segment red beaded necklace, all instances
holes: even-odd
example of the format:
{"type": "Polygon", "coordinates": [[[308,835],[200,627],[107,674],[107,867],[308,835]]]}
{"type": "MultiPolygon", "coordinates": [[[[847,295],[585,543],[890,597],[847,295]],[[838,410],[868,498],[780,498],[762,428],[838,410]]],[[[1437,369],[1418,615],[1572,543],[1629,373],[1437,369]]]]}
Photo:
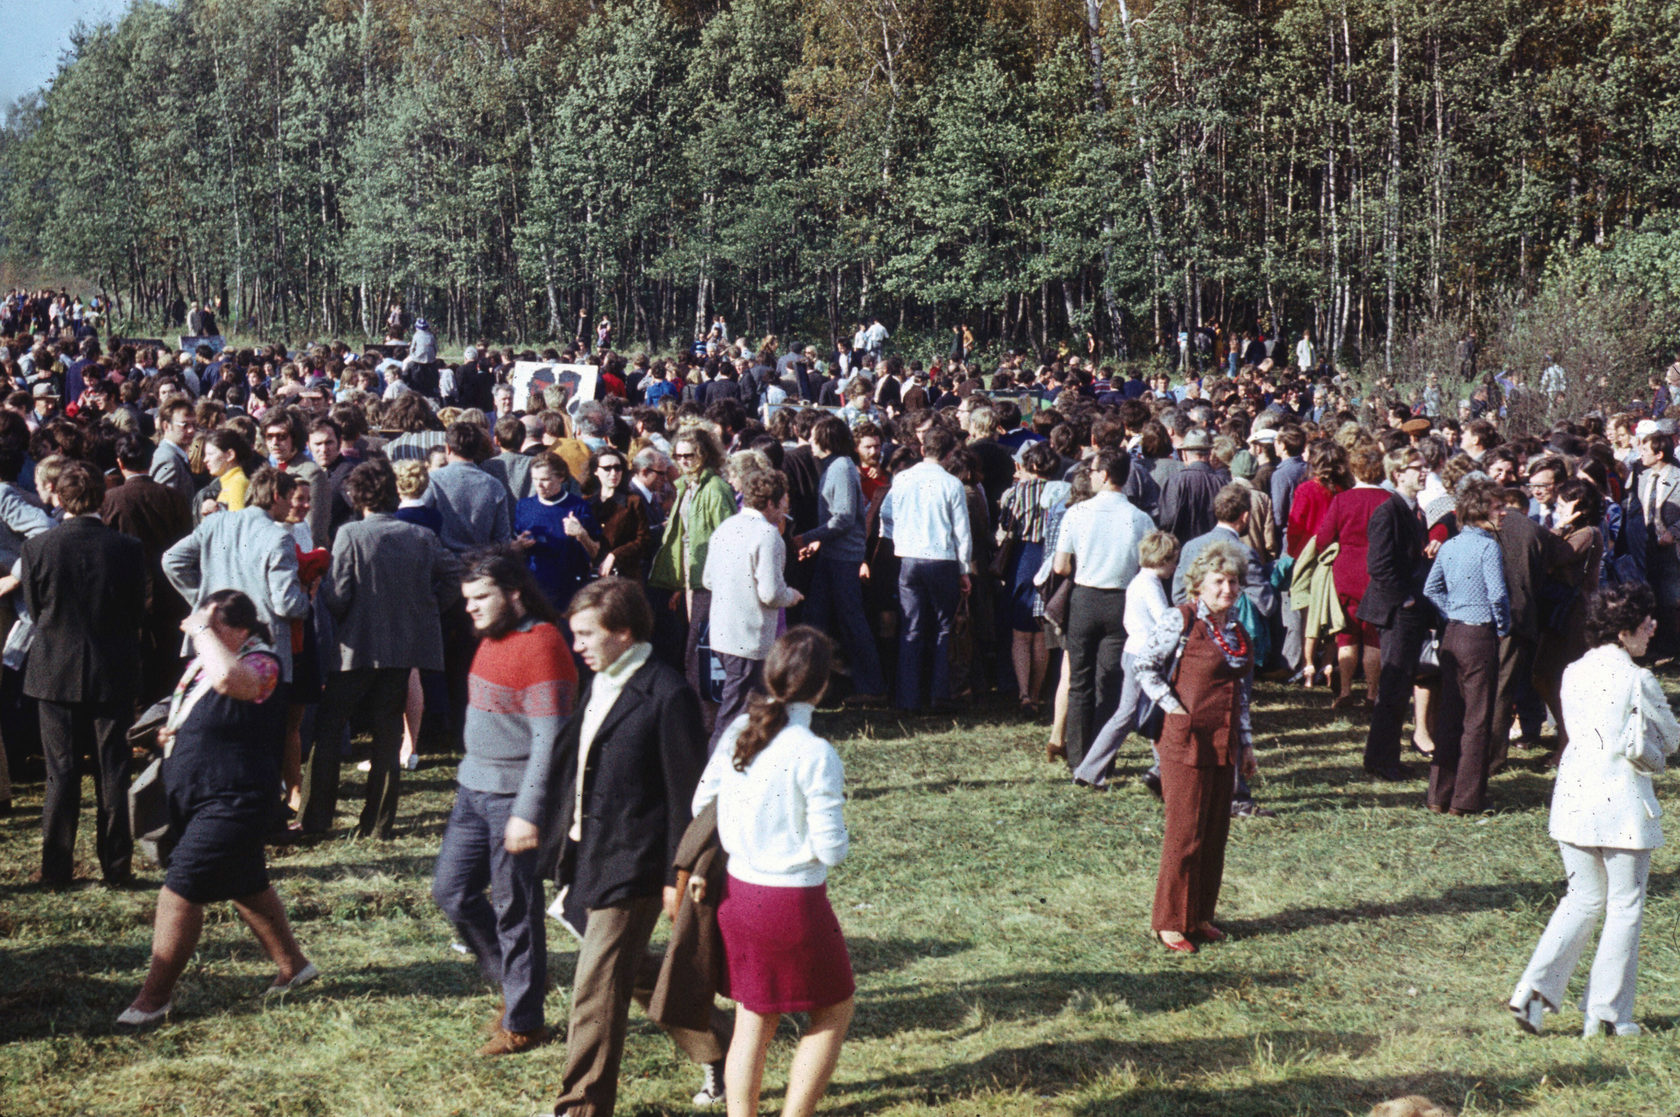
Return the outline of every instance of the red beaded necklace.
{"type": "Polygon", "coordinates": [[[1248,645],[1245,633],[1240,625],[1236,625],[1236,646],[1234,650],[1225,640],[1218,625],[1209,620],[1208,625],[1215,641],[1228,659],[1239,659],[1245,657],[1248,653],[1248,645]]]}

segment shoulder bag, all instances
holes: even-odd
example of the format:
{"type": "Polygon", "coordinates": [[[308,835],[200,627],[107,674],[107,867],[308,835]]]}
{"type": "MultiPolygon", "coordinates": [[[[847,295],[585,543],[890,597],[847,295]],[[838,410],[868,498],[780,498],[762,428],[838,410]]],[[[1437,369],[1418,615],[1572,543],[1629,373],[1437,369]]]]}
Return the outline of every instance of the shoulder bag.
{"type": "MultiPolygon", "coordinates": [[[[1158,741],[1164,730],[1165,709],[1158,701],[1150,699],[1140,715],[1137,733],[1152,741],[1158,741]]],[[[1181,634],[1174,652],[1168,678],[1169,689],[1175,685],[1181,661],[1194,621],[1193,617],[1182,609],[1174,610],[1180,614],[1182,626],[1181,634]]]]}
{"type": "Polygon", "coordinates": [[[1644,715],[1642,699],[1642,677],[1635,681],[1633,706],[1621,737],[1620,746],[1622,754],[1639,773],[1650,776],[1665,772],[1667,757],[1660,734],[1644,715]]]}

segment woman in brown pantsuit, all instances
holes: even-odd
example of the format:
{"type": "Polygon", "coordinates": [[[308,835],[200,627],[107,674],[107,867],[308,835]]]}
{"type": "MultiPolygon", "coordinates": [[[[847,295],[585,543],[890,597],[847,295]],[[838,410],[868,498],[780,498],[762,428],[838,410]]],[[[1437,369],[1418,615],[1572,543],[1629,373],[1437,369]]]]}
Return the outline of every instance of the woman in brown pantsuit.
{"type": "Polygon", "coordinates": [[[1136,663],[1141,689],[1167,712],[1158,749],[1166,826],[1151,927],[1169,950],[1192,953],[1197,949],[1192,936],[1214,943],[1225,936],[1212,921],[1220,891],[1237,766],[1249,777],[1255,770],[1247,700],[1253,661],[1249,641],[1230,611],[1242,586],[1247,556],[1233,543],[1217,542],[1196,553],[1186,574],[1185,587],[1194,599],[1165,615],[1136,663]]]}

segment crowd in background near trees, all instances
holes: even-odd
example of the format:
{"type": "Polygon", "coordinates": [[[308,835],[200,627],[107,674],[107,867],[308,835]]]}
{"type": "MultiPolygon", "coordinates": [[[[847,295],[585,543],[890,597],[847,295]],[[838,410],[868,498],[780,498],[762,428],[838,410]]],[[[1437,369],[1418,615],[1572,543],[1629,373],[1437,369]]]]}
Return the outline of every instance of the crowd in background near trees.
{"type": "MultiPolygon", "coordinates": [[[[674,358],[616,352],[612,317],[579,312],[573,341],[537,352],[479,341],[444,361],[431,323],[389,302],[386,345],[173,349],[98,337],[96,303],[16,291],[0,364],[0,536],[13,573],[0,580],[9,666],[23,675],[0,717],[11,758],[46,757],[42,883],[71,881],[82,749],[95,760],[100,871],[114,885],[133,878],[128,723],[154,702],[168,817],[149,840],[175,843],[157,913],[151,973],[123,1022],[163,1019],[209,903],[232,899],[276,963],[279,991],[316,980],[266,874],[263,847],[332,833],[352,724],[371,731],[358,837],[386,839],[401,825],[400,780],[424,752],[465,753],[433,894],[503,999],[485,1055],[514,1054],[544,1041],[544,879],[563,886],[555,912],[582,940],[559,1111],[611,1112],[628,1002],[655,988],[652,1013],[707,1074],[697,1102],[755,1097],[778,1015],[809,1010],[814,1024],[795,1057],[792,1111],[814,1109],[839,1055],[855,987],[824,880],[846,851],[840,758],[811,728],[819,702],[944,713],[1007,703],[1080,795],[1109,789],[1133,734],[1153,752],[1137,779],[1162,801],[1165,828],[1151,928],[1165,949],[1186,954],[1227,937],[1215,920],[1231,822],[1271,815],[1257,795],[1268,730],[1250,701],[1256,677],[1325,692],[1325,713],[1363,710],[1364,770],[1373,781],[1410,783],[1406,738],[1430,766],[1418,803],[1451,818],[1495,808],[1488,779],[1552,731],[1542,762],[1558,771],[1552,819],[1570,887],[1509,1003],[1528,1031],[1558,1002],[1597,918],[1609,912],[1585,1002],[1587,1031],[1632,1032],[1639,921],[1651,849],[1662,842],[1651,779],[1680,744],[1680,728],[1643,658],[1680,655],[1680,466],[1673,455],[1680,358],[1613,410],[1574,410],[1581,374],[1550,357],[1535,369],[1484,368],[1474,332],[1457,340],[1451,366],[1409,385],[1354,382],[1329,360],[1312,330],[1188,330],[1173,366],[1097,362],[1071,348],[1042,363],[1017,352],[983,362],[966,323],[931,360],[904,356],[878,316],[855,321],[839,346],[734,338],[720,313],[674,358]],[[661,967],[646,942],[662,909],[718,953],[661,967]],[[593,367],[593,381],[514,383],[523,362],[593,367]],[[717,990],[742,1006],[732,1033],[712,1005],[717,990]]],[[[205,329],[218,308],[211,298],[188,309],[205,329]]]]}
{"type": "Polygon", "coordinates": [[[444,339],[563,337],[580,301],[664,351],[721,308],[747,337],[819,330],[840,338],[855,307],[871,307],[898,336],[937,339],[954,312],[1008,348],[1053,351],[1058,337],[1095,338],[1106,358],[1144,357],[1204,323],[1256,319],[1311,330],[1334,362],[1414,377],[1444,364],[1467,321],[1526,368],[1552,348],[1570,369],[1625,378],[1675,335],[1680,263],[1674,219],[1680,171],[1657,138],[1674,132],[1680,82],[1675,13],[1629,2],[1351,6],[1322,3],[1086,5],[1030,0],[992,7],[936,0],[879,9],[860,0],[747,0],[722,6],[648,0],[594,7],[550,0],[458,2],[254,0],[240,5],[145,2],[78,35],[53,81],[7,114],[0,150],[4,260],[103,286],[133,323],[163,321],[183,291],[217,294],[227,334],[304,337],[377,334],[387,290],[428,308],[444,339]]]}

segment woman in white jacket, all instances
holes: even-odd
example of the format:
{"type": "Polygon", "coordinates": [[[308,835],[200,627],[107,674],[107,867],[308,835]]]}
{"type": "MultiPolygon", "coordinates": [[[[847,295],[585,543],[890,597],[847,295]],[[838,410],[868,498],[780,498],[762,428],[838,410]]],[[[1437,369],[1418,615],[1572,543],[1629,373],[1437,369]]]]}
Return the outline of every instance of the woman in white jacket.
{"type": "Polygon", "coordinates": [[[826,895],[826,873],[848,853],[848,836],[843,819],[844,771],[833,746],[809,730],[813,710],[827,686],[833,655],[830,639],[814,628],[799,625],[775,642],[764,665],[765,693],[753,694],[747,712],[728,725],[709,761],[693,799],[694,814],[716,801],[719,840],[730,861],[717,916],[727,965],[723,991],[739,1008],[723,1076],[729,1117],[756,1117],[766,1053],[783,1012],[809,1012],[811,1021],[793,1056],[783,1111],[784,1117],[805,1117],[815,1111],[836,1066],[853,1011],[854,978],[843,934],[826,895]]]}
{"type": "Polygon", "coordinates": [[[1587,621],[1588,652],[1564,671],[1561,706],[1570,741],[1559,765],[1550,819],[1550,836],[1558,842],[1568,879],[1567,892],[1551,919],[1508,1005],[1521,1029],[1538,1035],[1544,1011],[1557,1012],[1567,985],[1601,914],[1605,921],[1582,1005],[1585,1011],[1585,1034],[1638,1035],[1633,1013],[1640,928],[1652,850],[1663,844],[1660,814],[1650,775],[1630,762],[1622,744],[1634,733],[1647,733],[1666,758],[1680,745],[1680,727],[1653,673],[1635,664],[1655,630],[1655,598],[1647,586],[1605,587],[1590,600],[1587,621]]]}

